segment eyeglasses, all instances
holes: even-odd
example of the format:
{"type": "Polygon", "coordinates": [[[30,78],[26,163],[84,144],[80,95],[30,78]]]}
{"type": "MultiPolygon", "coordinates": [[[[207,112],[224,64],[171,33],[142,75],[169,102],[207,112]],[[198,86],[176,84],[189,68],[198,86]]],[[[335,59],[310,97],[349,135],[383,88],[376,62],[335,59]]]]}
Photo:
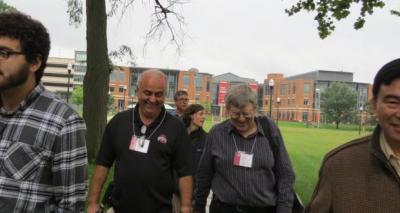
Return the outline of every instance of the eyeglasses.
{"type": "Polygon", "coordinates": [[[25,53],[21,52],[5,49],[0,49],[0,58],[1,60],[5,60],[9,58],[12,55],[21,55],[25,53]]]}
{"type": "Polygon", "coordinates": [[[236,119],[240,117],[241,116],[242,116],[246,119],[250,119],[254,116],[253,115],[252,113],[244,112],[230,112],[230,116],[232,119],[236,119]]]}
{"type": "Polygon", "coordinates": [[[186,101],[186,102],[190,100],[187,98],[178,98],[177,101],[186,101]]]}

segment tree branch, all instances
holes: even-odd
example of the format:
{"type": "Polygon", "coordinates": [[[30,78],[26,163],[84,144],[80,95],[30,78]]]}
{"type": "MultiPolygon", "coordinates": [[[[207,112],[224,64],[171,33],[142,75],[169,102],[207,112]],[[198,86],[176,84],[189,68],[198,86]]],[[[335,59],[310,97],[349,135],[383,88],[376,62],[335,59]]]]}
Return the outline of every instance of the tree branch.
{"type": "Polygon", "coordinates": [[[330,35],[334,31],[335,27],[334,20],[339,21],[343,19],[347,18],[350,13],[350,7],[356,4],[361,4],[361,9],[358,17],[354,23],[354,28],[359,29],[363,27],[365,22],[365,16],[373,14],[374,10],[377,8],[383,8],[385,4],[384,4],[383,0],[322,0],[298,0],[298,2],[284,11],[290,16],[291,16],[301,11],[314,12],[318,12],[314,18],[318,23],[318,28],[319,36],[323,39],[330,35]]]}
{"type": "Polygon", "coordinates": [[[69,24],[74,26],[77,27],[81,24],[82,20],[83,13],[82,4],[82,0],[69,0],[67,1],[68,7],[67,12],[69,16],[69,24]]]}

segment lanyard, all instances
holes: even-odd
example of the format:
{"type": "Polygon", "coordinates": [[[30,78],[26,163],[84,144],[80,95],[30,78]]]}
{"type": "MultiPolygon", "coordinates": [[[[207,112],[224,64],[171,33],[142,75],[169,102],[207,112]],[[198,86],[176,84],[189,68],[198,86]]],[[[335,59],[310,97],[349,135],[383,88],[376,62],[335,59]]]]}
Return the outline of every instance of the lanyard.
{"type": "MultiPolygon", "coordinates": [[[[160,122],[155,129],[151,132],[147,138],[149,141],[151,137],[157,130],[158,130],[163,123],[165,119],[166,115],[166,111],[165,109],[162,120],[160,122]]],[[[134,111],[135,109],[132,110],[133,116],[133,121],[132,119],[133,125],[132,123],[133,127],[133,132],[135,136],[135,111],[134,111]]],[[[145,132],[146,134],[147,126],[143,125],[141,128],[141,132],[144,136],[146,140],[145,132]]]]}
{"type": "MultiPolygon", "coordinates": [[[[257,137],[257,135],[255,135],[254,141],[251,149],[250,154],[253,154],[253,150],[255,146],[257,137]]],[[[239,150],[237,146],[235,138],[234,133],[232,135],[234,143],[236,150],[236,151],[240,151],[239,150]]]]}

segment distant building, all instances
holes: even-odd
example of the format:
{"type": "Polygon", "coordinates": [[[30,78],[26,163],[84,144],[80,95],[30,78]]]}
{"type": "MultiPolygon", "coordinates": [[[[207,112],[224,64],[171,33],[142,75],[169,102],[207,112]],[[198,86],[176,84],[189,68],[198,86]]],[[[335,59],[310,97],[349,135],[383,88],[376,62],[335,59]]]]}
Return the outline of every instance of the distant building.
{"type": "Polygon", "coordinates": [[[211,90],[211,111],[214,116],[224,116],[225,114],[225,97],[229,88],[236,85],[247,84],[256,92],[258,92],[258,88],[259,86],[256,80],[248,78],[241,77],[232,73],[225,73],[220,75],[214,76],[212,79],[211,90]]]}
{"type": "Polygon", "coordinates": [[[199,70],[195,68],[192,68],[187,71],[182,70],[178,73],[177,90],[184,90],[188,92],[189,104],[195,103],[202,104],[211,104],[211,85],[212,75],[207,73],[199,72],[199,70]]]}
{"type": "MultiPolygon", "coordinates": [[[[358,94],[358,101],[354,109],[359,109],[364,106],[368,102],[372,95],[372,85],[365,83],[353,82],[353,73],[338,71],[318,70],[297,75],[286,77],[281,73],[269,73],[263,83],[259,83],[253,79],[239,76],[232,73],[225,73],[220,75],[214,76],[208,73],[200,72],[195,67],[188,70],[170,69],[164,69],[160,69],[167,77],[167,85],[166,104],[174,106],[173,95],[178,90],[186,90],[189,95],[189,103],[199,103],[211,108],[211,113],[216,116],[220,117],[225,115],[225,96],[230,87],[241,84],[248,84],[258,95],[258,113],[268,115],[271,109],[271,117],[275,120],[299,121],[308,122],[319,122],[323,117],[320,112],[320,107],[321,93],[334,82],[342,82],[350,86],[358,94]],[[272,91],[268,84],[272,78],[275,84],[272,91]]],[[[83,85],[84,77],[86,73],[86,51],[75,51],[75,59],[49,57],[47,66],[42,80],[47,89],[54,92],[65,100],[71,95],[74,86],[83,85]],[[72,68],[68,69],[69,63],[72,68]]],[[[127,109],[130,104],[137,104],[137,99],[136,93],[138,77],[144,70],[151,69],[146,67],[135,67],[115,66],[110,74],[109,93],[114,97],[114,110],[119,111],[127,109]]]]}
{"type": "Polygon", "coordinates": [[[283,74],[276,73],[268,75],[264,81],[263,96],[263,106],[261,110],[262,114],[268,114],[270,103],[270,99],[272,99],[272,117],[275,121],[277,119],[282,120],[310,122],[318,122],[322,119],[320,111],[320,96],[322,92],[334,82],[341,82],[346,84],[352,88],[358,94],[358,101],[354,109],[358,109],[366,104],[371,97],[371,85],[366,83],[353,82],[353,73],[349,72],[320,70],[318,70],[284,78],[283,74]],[[271,92],[268,83],[270,79],[273,79],[275,83],[272,93],[272,98],[270,97],[271,92]]]}
{"type": "MultiPolygon", "coordinates": [[[[167,77],[167,91],[165,103],[174,106],[173,96],[177,90],[184,90],[188,91],[189,97],[189,103],[199,103],[203,104],[211,102],[210,89],[211,74],[205,73],[201,73],[196,69],[191,69],[188,71],[173,69],[167,69],[159,68],[167,77]]],[[[143,67],[126,67],[116,66],[114,70],[110,74],[110,92],[114,98],[114,105],[117,110],[121,110],[126,109],[128,105],[137,103],[137,82],[140,75],[146,70],[151,68],[143,67]]]]}
{"type": "Polygon", "coordinates": [[[75,51],[74,64],[74,86],[83,86],[84,77],[86,73],[87,61],[87,56],[86,51],[75,51]]]}
{"type": "Polygon", "coordinates": [[[74,70],[72,64],[74,63],[74,59],[65,58],[49,57],[47,63],[47,67],[45,68],[42,80],[43,83],[47,89],[57,94],[58,96],[66,101],[68,96],[68,91],[71,93],[73,89],[74,79],[73,80],[74,70]],[[70,64],[69,70],[67,69],[70,64]]]}

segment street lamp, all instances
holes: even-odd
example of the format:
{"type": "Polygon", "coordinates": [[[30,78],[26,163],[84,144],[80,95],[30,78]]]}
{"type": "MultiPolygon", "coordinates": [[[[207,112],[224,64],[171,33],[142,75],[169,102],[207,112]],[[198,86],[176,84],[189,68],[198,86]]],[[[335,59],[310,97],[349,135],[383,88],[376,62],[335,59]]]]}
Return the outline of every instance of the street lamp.
{"type": "Polygon", "coordinates": [[[278,97],[277,100],[277,105],[278,103],[277,108],[277,119],[276,122],[278,126],[279,116],[279,108],[281,101],[280,97],[278,97]]]}
{"type": "Polygon", "coordinates": [[[273,94],[274,80],[272,79],[270,79],[268,84],[269,86],[270,91],[270,95],[269,106],[270,104],[269,111],[269,115],[272,120],[272,98],[273,94]]]}
{"type": "Polygon", "coordinates": [[[317,117],[317,128],[319,128],[320,118],[320,89],[318,88],[316,88],[315,93],[316,91],[317,99],[317,110],[318,108],[317,117]]]}
{"type": "Polygon", "coordinates": [[[361,134],[362,120],[362,113],[364,109],[363,110],[363,105],[361,105],[359,109],[359,114],[360,118],[359,125],[359,136],[361,134]]]}
{"type": "Polygon", "coordinates": [[[69,62],[67,66],[68,76],[67,91],[67,103],[69,103],[69,99],[70,91],[69,93],[70,83],[70,77],[72,69],[72,64],[70,63],[69,62]]]}
{"type": "Polygon", "coordinates": [[[125,108],[126,102],[125,104],[126,90],[127,90],[126,85],[123,85],[123,110],[125,110],[125,108]]]}

